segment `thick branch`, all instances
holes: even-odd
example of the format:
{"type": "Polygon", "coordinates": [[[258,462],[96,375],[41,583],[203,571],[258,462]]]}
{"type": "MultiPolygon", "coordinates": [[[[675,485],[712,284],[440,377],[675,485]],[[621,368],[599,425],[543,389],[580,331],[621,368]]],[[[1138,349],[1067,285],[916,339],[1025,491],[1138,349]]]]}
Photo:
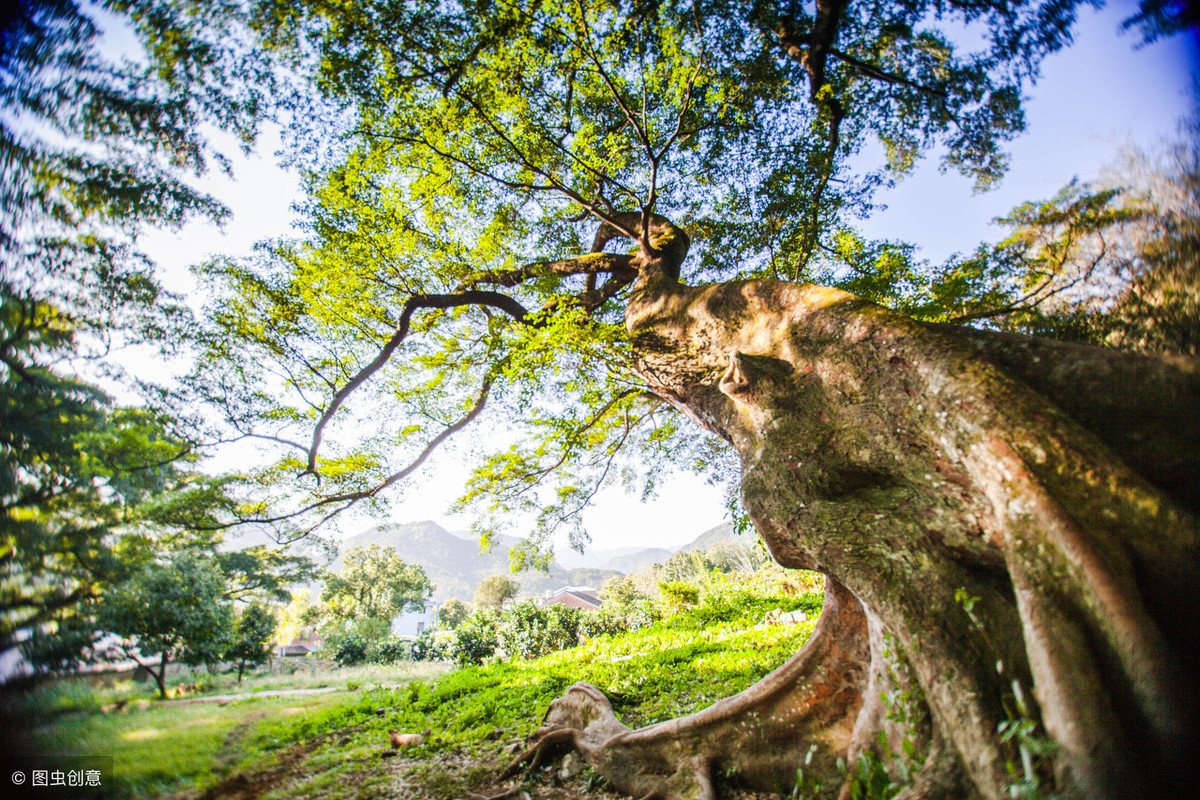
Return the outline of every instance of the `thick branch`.
{"type": "Polygon", "coordinates": [[[796,45],[800,38],[786,34],[787,28],[781,29],[780,34],[789,55],[804,67],[809,78],[810,99],[814,104],[828,112],[830,118],[826,162],[810,203],[809,216],[796,277],[807,263],[817,245],[820,204],[833,174],[837,150],[840,144],[840,126],[846,112],[840,100],[831,93],[822,94],[825,81],[826,57],[832,53],[837,36],[842,13],[849,4],[849,0],[818,0],[816,17],[810,34],[802,39],[808,44],[804,49],[796,45]]]}
{"type": "MultiPolygon", "coordinates": [[[[871,79],[904,86],[929,95],[944,99],[948,96],[945,90],[918,83],[902,75],[885,71],[877,66],[861,60],[841,50],[830,46],[825,49],[826,54],[854,68],[862,74],[871,79]]],[[[788,56],[805,64],[806,52],[810,45],[811,36],[795,32],[787,22],[781,24],[776,33],[788,56]]]]}
{"type": "Polygon", "coordinates": [[[559,276],[608,274],[631,279],[637,276],[632,257],[628,255],[593,252],[578,257],[546,262],[535,262],[512,270],[490,270],[473,276],[462,284],[463,288],[473,287],[484,284],[512,287],[531,279],[547,276],[559,276]]]}

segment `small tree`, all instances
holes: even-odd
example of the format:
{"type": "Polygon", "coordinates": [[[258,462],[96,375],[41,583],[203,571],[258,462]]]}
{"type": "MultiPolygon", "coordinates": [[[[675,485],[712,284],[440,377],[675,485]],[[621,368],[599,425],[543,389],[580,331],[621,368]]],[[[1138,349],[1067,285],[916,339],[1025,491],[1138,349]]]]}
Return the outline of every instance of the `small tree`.
{"type": "Polygon", "coordinates": [[[490,608],[499,608],[507,601],[515,597],[519,589],[519,582],[507,575],[498,574],[486,578],[479,584],[474,597],[474,604],[477,609],[490,608]]]}
{"type": "Polygon", "coordinates": [[[451,630],[455,629],[470,615],[471,611],[467,604],[456,598],[452,598],[442,605],[438,613],[438,618],[439,624],[446,628],[451,630]]]}
{"type": "Polygon", "coordinates": [[[259,665],[267,662],[270,657],[272,640],[278,627],[278,622],[272,611],[263,604],[255,602],[248,606],[242,613],[237,622],[234,642],[226,654],[227,659],[236,661],[238,666],[238,682],[240,685],[245,667],[259,665]]]}
{"type": "Polygon", "coordinates": [[[189,664],[213,663],[228,649],[234,630],[231,604],[224,598],[226,589],[221,572],[212,560],[190,554],[177,554],[169,561],[154,561],[134,571],[130,578],[114,586],[104,597],[99,616],[99,624],[102,629],[127,638],[120,648],[153,677],[163,698],[167,696],[165,678],[168,665],[173,659],[189,664]],[[157,669],[148,661],[156,655],[160,657],[157,669]]]}
{"type": "Polygon", "coordinates": [[[682,551],[673,554],[663,565],[659,573],[659,581],[682,582],[687,582],[697,578],[702,578],[714,566],[706,553],[702,551],[682,551]]]}
{"type": "Polygon", "coordinates": [[[638,600],[645,599],[646,595],[640,591],[632,579],[626,575],[618,575],[609,579],[601,589],[600,594],[606,606],[628,607],[638,600]]]}
{"type": "Polygon", "coordinates": [[[387,620],[404,610],[421,610],[435,589],[420,566],[406,563],[390,548],[384,548],[376,543],[364,548],[354,548],[345,555],[343,569],[326,573],[322,600],[328,603],[330,612],[334,618],[344,620],[369,618],[387,620]]]}
{"type": "Polygon", "coordinates": [[[707,551],[707,558],[716,570],[723,572],[730,572],[753,573],[763,564],[766,558],[765,552],[758,548],[752,548],[736,542],[723,542],[716,545],[707,551]]]}
{"type": "Polygon", "coordinates": [[[494,608],[480,608],[468,617],[456,630],[454,642],[451,647],[451,654],[460,666],[479,665],[486,659],[493,656],[498,645],[498,628],[501,616],[500,612],[494,608]]]}

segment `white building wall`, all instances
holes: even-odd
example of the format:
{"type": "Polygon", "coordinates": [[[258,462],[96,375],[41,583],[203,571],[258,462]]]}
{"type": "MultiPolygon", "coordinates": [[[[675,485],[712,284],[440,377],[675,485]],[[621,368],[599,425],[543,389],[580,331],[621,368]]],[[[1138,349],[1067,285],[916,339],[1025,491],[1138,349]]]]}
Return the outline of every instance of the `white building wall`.
{"type": "Polygon", "coordinates": [[[411,611],[406,611],[392,618],[391,627],[392,633],[397,636],[415,637],[422,633],[434,630],[437,626],[437,613],[441,604],[430,601],[426,603],[423,610],[419,612],[411,611]]]}

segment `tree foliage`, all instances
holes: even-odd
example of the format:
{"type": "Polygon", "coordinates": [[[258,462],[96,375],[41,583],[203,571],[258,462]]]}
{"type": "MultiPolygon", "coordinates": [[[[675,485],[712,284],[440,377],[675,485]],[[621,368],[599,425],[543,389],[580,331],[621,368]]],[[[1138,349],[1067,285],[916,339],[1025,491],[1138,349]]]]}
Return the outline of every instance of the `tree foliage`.
{"type": "Polygon", "coordinates": [[[128,579],[113,586],[103,597],[99,610],[98,622],[100,629],[124,637],[120,647],[123,653],[134,659],[155,678],[161,696],[166,697],[165,675],[168,665],[174,660],[193,665],[217,663],[232,642],[235,634],[232,606],[225,596],[226,586],[223,577],[211,559],[183,553],[174,556],[169,563],[151,562],[136,570],[128,579]],[[157,656],[158,664],[150,663],[157,656]]]}
{"type": "Polygon", "coordinates": [[[189,539],[188,546],[214,547],[217,528],[233,516],[228,480],[209,477],[198,470],[200,433],[174,393],[126,374],[115,354],[140,344],[169,355],[183,338],[189,315],[181,300],[163,289],[153,264],[139,249],[138,235],[150,226],[173,228],[195,218],[219,222],[227,216],[223,205],[188,183],[214,164],[227,165],[206,139],[220,129],[248,147],[259,123],[262,93],[271,85],[244,37],[226,37],[238,4],[169,4],[136,1],[85,5],[67,0],[22,0],[0,15],[0,446],[0,647],[11,644],[17,630],[32,627],[34,638],[70,662],[90,635],[96,597],[163,548],[150,538],[189,539]],[[129,32],[135,48],[120,57],[104,31],[129,32]]]}
{"type": "Polygon", "coordinates": [[[346,109],[349,131],[309,182],[309,235],[248,260],[213,262],[205,274],[225,290],[213,308],[195,384],[244,434],[277,444],[280,460],[257,475],[262,499],[247,515],[299,535],[357,503],[382,504],[450,435],[488,419],[514,444],[492,453],[475,443],[478,468],[461,501],[482,512],[481,531],[499,530],[523,513],[534,520],[535,539],[514,551],[519,567],[546,563],[539,546],[558,528],[585,542],[579,514],[603,484],[624,481],[651,495],[662,472],[638,470],[631,451],[660,464],[729,472],[728,458],[711,438],[680,434],[682,421],[648,394],[634,371],[621,313],[639,266],[638,255],[605,250],[613,239],[640,243],[699,280],[769,276],[850,284],[866,272],[879,300],[929,306],[931,315],[951,315],[941,301],[974,304],[985,280],[937,282],[948,298],[930,297],[930,278],[905,260],[901,244],[867,242],[852,231],[880,188],[908,173],[919,158],[940,148],[944,163],[987,187],[1005,170],[1004,144],[1023,129],[1022,97],[1046,56],[1069,43],[1078,3],[868,3],[770,4],[729,2],[626,4],[599,0],[535,5],[444,3],[262,6],[256,27],[278,52],[309,52],[319,91],[346,109]],[[955,34],[963,25],[979,34],[970,41],[955,34]]]}
{"type": "Polygon", "coordinates": [[[507,575],[493,575],[484,579],[477,588],[472,602],[477,609],[498,609],[506,602],[516,597],[520,586],[519,582],[507,575]]]}
{"type": "Polygon", "coordinates": [[[224,654],[226,660],[236,662],[238,670],[238,682],[241,682],[245,668],[260,665],[267,662],[271,656],[271,648],[278,626],[278,621],[274,613],[266,606],[259,602],[253,602],[241,612],[237,619],[232,642],[224,654]]]}
{"type": "Polygon", "coordinates": [[[438,618],[439,626],[449,630],[455,629],[470,615],[471,610],[467,605],[457,598],[452,598],[441,605],[438,611],[438,618]]]}
{"type": "Polygon", "coordinates": [[[283,602],[288,602],[291,598],[290,587],[317,578],[318,570],[310,557],[281,549],[273,549],[260,544],[235,551],[218,551],[215,557],[230,586],[228,595],[231,599],[242,600],[250,599],[283,602]]]}
{"type": "Polygon", "coordinates": [[[327,572],[324,577],[325,583],[321,598],[328,606],[330,614],[337,620],[368,619],[390,621],[393,616],[407,610],[421,611],[434,589],[420,565],[408,564],[400,559],[393,549],[372,544],[366,547],[354,548],[344,555],[342,569],[327,572]]]}
{"type": "Polygon", "coordinates": [[[151,535],[211,545],[217,538],[213,529],[234,504],[226,493],[226,481],[199,472],[195,444],[172,417],[149,408],[121,406],[94,384],[54,369],[71,356],[77,331],[72,320],[53,304],[21,297],[0,286],[0,359],[4,365],[0,383],[0,504],[4,513],[0,518],[0,642],[10,642],[17,629],[72,614],[74,605],[94,601],[105,584],[156,550],[151,535]]]}

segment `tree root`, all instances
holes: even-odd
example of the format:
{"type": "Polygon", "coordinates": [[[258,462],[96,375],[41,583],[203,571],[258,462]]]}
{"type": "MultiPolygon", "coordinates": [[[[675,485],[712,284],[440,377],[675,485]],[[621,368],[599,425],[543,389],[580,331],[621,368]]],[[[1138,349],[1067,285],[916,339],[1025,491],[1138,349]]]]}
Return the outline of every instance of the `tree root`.
{"type": "MultiPolygon", "coordinates": [[[[578,682],[551,704],[542,726],[535,732],[536,742],[508,765],[501,777],[511,776],[527,765],[534,768],[573,749],[617,790],[638,798],[665,800],[688,798],[717,800],[716,776],[764,790],[790,790],[796,781],[796,765],[807,761],[815,773],[836,774],[836,760],[845,753],[863,704],[869,658],[867,617],[861,605],[840,583],[828,582],[825,605],[812,637],[796,655],[756,684],[697,713],[633,730],[618,720],[607,697],[592,684],[578,682]]],[[[838,788],[831,786],[822,795],[834,797],[838,788]]]]}

